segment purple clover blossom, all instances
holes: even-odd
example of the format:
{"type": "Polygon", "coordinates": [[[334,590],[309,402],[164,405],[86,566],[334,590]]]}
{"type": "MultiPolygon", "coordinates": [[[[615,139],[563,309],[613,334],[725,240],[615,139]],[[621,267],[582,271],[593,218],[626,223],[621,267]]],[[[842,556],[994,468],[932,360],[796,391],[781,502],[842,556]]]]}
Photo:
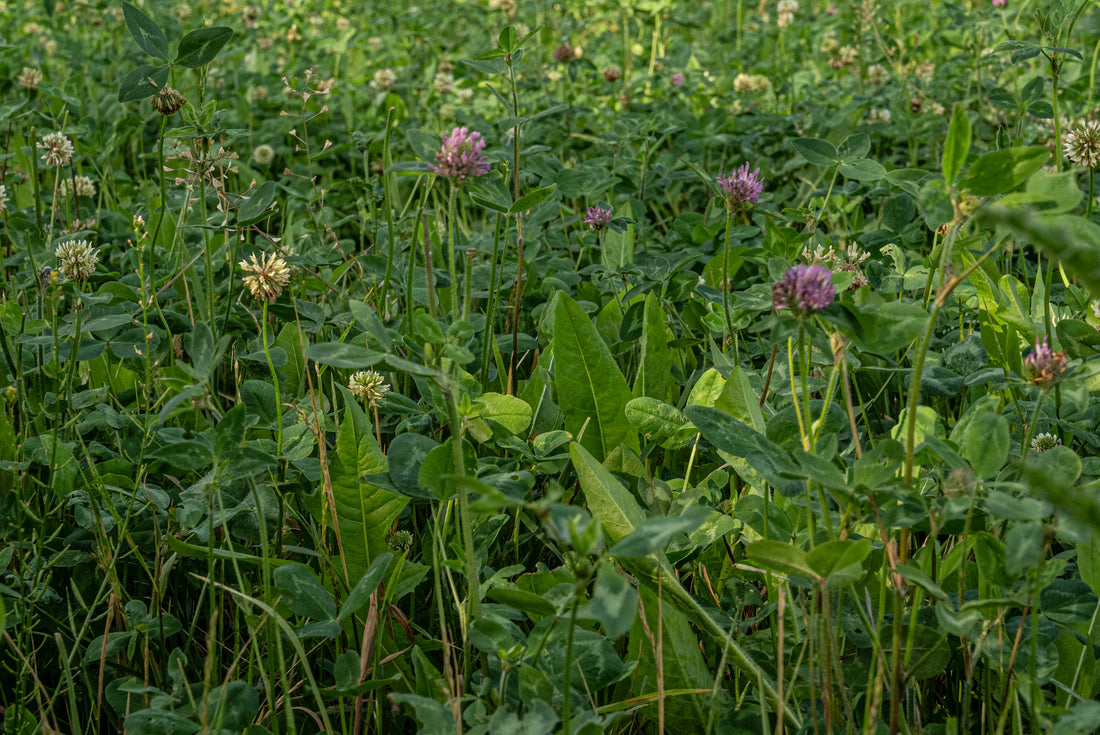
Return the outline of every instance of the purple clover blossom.
{"type": "Polygon", "coordinates": [[[671,77],[670,81],[671,85],[675,87],[679,87],[684,85],[686,81],[685,75],[680,72],[675,72],[671,77]]]}
{"type": "Polygon", "coordinates": [[[600,206],[588,207],[583,223],[589,225],[590,229],[594,231],[600,231],[607,227],[612,218],[612,211],[604,209],[600,206]]]}
{"type": "Polygon", "coordinates": [[[756,203],[763,191],[763,182],[759,177],[760,171],[759,167],[750,172],[748,162],[731,172],[728,177],[718,177],[717,181],[723,192],[728,212],[745,211],[756,203]]]}
{"type": "Polygon", "coordinates": [[[490,171],[490,165],[483,153],[486,143],[479,132],[471,132],[465,126],[453,128],[450,135],[444,135],[442,144],[436,155],[436,164],[429,164],[429,168],[435,173],[454,182],[460,182],[470,177],[482,176],[490,171]]]}
{"type": "Polygon", "coordinates": [[[790,268],[781,279],[773,284],[773,305],[776,310],[788,309],[801,318],[821,311],[831,305],[836,296],[836,288],[831,282],[832,272],[822,265],[813,265],[796,265],[790,268]]]}
{"type": "Polygon", "coordinates": [[[1042,387],[1046,387],[1058,381],[1066,369],[1068,360],[1066,353],[1055,352],[1050,348],[1048,338],[1044,336],[1041,340],[1037,337],[1034,350],[1025,357],[1024,366],[1025,377],[1034,384],[1042,387]]]}

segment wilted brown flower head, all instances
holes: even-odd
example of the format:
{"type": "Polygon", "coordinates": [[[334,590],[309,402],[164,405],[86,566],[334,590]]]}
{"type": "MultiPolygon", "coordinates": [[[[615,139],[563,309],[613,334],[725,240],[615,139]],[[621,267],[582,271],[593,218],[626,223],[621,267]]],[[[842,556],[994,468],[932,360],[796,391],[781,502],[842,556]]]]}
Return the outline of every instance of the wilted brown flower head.
{"type": "Polygon", "coordinates": [[[161,115],[168,116],[174,114],[186,104],[186,100],[181,93],[169,86],[165,86],[156,92],[151,98],[151,104],[161,115]]]}
{"type": "Polygon", "coordinates": [[[564,42],[556,47],[553,53],[554,60],[560,63],[568,63],[574,60],[575,56],[575,50],[569,42],[564,42]]]}

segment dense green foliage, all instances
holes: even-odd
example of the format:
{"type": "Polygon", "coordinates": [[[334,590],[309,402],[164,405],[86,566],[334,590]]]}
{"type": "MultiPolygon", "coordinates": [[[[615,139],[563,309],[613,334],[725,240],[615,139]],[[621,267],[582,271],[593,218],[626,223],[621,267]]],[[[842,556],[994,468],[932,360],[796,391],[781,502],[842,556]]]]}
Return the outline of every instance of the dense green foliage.
{"type": "Polygon", "coordinates": [[[1100,247],[1094,176],[1100,157],[1095,94],[1100,12],[1093,0],[762,2],[472,0],[442,3],[81,3],[4,3],[7,45],[0,46],[0,704],[4,733],[528,732],[1089,733],[1100,729],[1100,247]]]}

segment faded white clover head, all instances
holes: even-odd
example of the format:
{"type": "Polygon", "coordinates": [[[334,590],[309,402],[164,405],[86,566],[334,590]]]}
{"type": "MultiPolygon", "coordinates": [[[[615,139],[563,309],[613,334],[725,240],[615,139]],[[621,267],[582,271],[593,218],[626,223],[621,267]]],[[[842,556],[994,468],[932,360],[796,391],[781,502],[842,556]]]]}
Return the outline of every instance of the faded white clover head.
{"type": "Polygon", "coordinates": [[[73,144],[69,138],[59,131],[45,135],[37,145],[38,149],[43,151],[42,158],[47,165],[60,166],[68,164],[72,159],[74,152],[73,144]]]}
{"type": "Polygon", "coordinates": [[[275,301],[289,282],[291,273],[290,268],[283,258],[268,254],[263,254],[259,260],[254,253],[249,259],[240,261],[239,265],[247,274],[241,279],[256,300],[271,302],[275,301]]]}

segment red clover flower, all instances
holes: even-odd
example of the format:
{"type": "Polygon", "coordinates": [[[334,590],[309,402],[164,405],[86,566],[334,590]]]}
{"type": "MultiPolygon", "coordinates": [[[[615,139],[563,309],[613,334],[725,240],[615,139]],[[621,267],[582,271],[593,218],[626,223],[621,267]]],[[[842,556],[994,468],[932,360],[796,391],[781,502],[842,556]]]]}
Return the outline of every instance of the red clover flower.
{"type": "Polygon", "coordinates": [[[601,231],[609,224],[612,218],[612,211],[604,209],[599,206],[587,208],[586,216],[584,220],[585,224],[589,225],[590,229],[594,231],[601,231]]]}
{"type": "Polygon", "coordinates": [[[750,172],[747,161],[740,167],[732,171],[729,176],[716,178],[723,192],[728,212],[745,211],[757,202],[763,190],[763,182],[759,177],[760,171],[759,167],[750,172]]]}
{"type": "Polygon", "coordinates": [[[483,153],[485,142],[480,133],[469,131],[467,127],[454,127],[450,135],[444,135],[442,144],[436,155],[436,164],[429,164],[429,168],[437,174],[449,179],[453,182],[460,182],[470,177],[482,176],[490,171],[490,165],[483,153]]]}
{"type": "Polygon", "coordinates": [[[1066,369],[1068,360],[1066,353],[1062,352],[1055,352],[1050,348],[1048,338],[1044,336],[1041,340],[1037,337],[1034,350],[1024,360],[1024,374],[1029,381],[1041,387],[1048,387],[1058,381],[1066,369]]]}
{"type": "Polygon", "coordinates": [[[831,305],[836,296],[836,288],[831,282],[832,273],[827,267],[816,265],[796,265],[790,268],[781,279],[773,284],[773,307],[777,310],[788,309],[800,318],[819,312],[831,305]]]}

